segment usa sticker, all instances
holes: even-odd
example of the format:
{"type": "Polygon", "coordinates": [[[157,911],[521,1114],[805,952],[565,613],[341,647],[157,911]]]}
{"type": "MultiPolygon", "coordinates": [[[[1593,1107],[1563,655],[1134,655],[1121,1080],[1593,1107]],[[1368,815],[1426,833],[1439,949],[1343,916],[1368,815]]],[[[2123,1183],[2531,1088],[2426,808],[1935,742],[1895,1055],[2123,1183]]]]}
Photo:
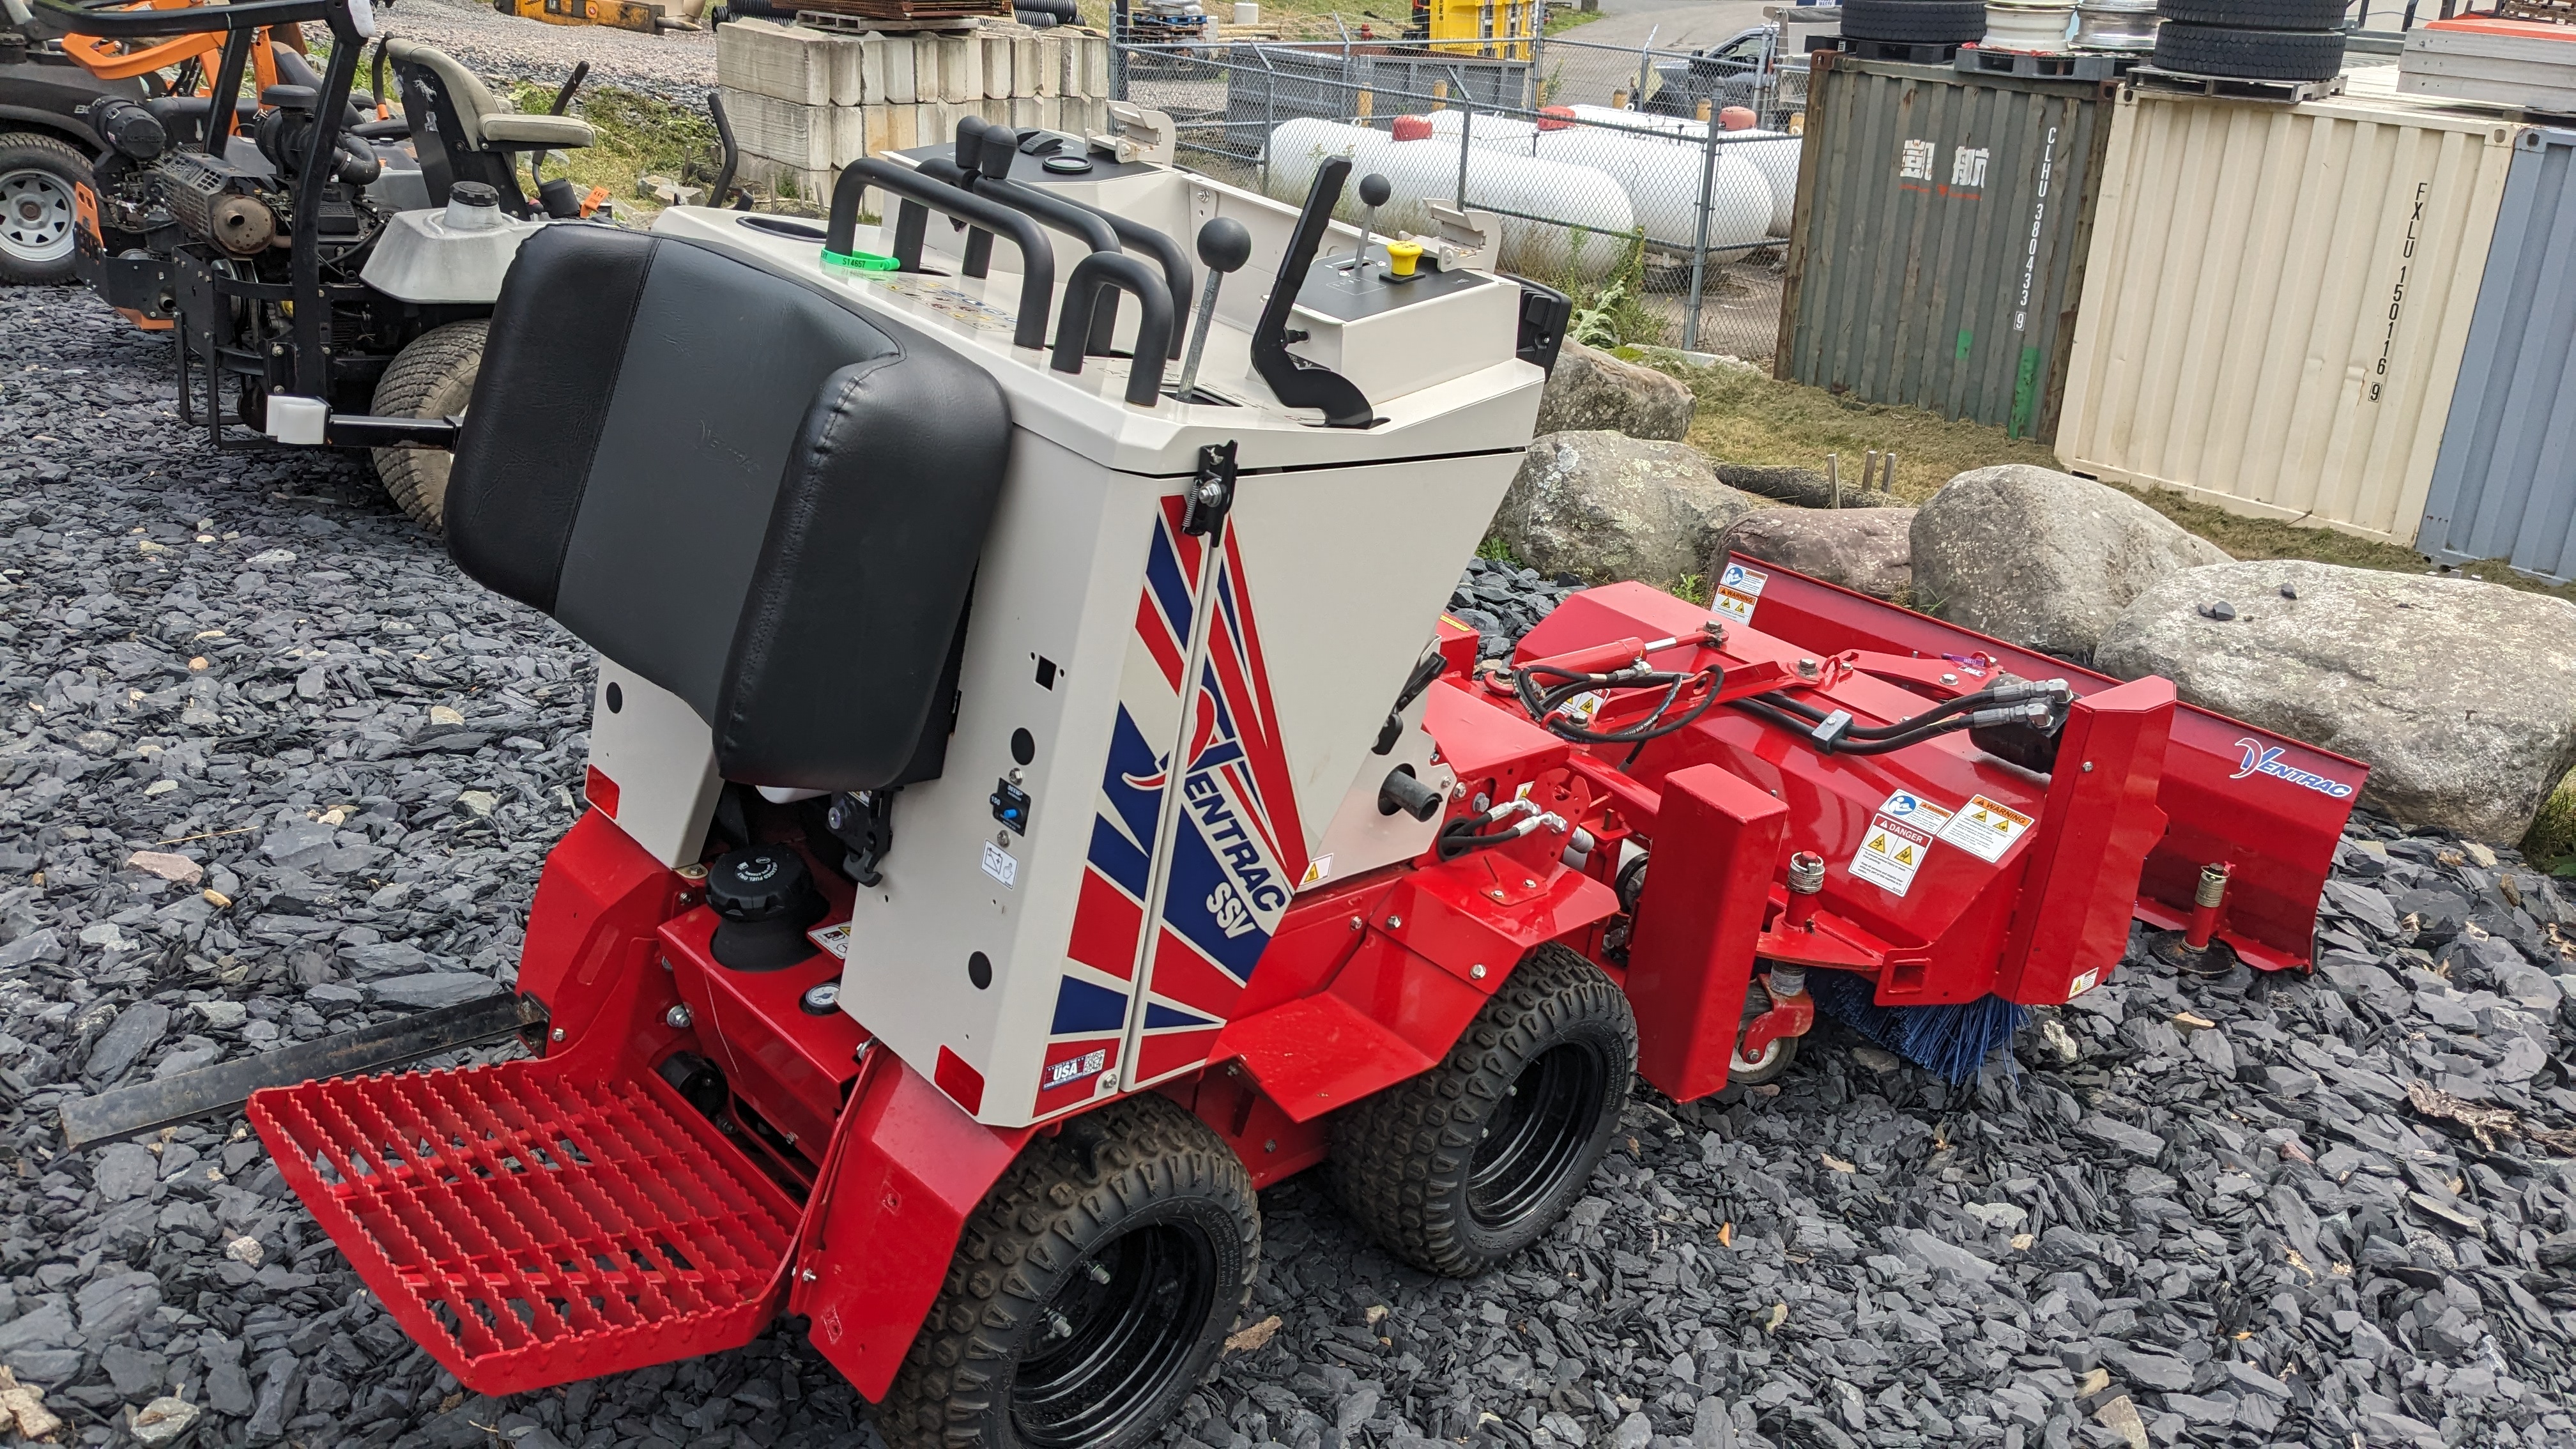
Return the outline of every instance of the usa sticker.
{"type": "Polygon", "coordinates": [[[1873,817],[1849,866],[1851,873],[1900,897],[1905,896],[1935,838],[1928,829],[1878,814],[1873,817]]]}
{"type": "Polygon", "coordinates": [[[1730,619],[1740,625],[1749,626],[1768,574],[1731,561],[1726,566],[1712,595],[1711,616],[1730,619]]]}
{"type": "Polygon", "coordinates": [[[836,959],[846,961],[852,927],[852,922],[845,921],[831,926],[807,931],[808,940],[819,950],[829,954],[836,959]]]}
{"type": "Polygon", "coordinates": [[[1008,888],[1015,888],[1017,865],[1015,858],[994,843],[987,841],[982,845],[982,868],[985,873],[1008,888]]]}
{"type": "Polygon", "coordinates": [[[1313,859],[1299,881],[1299,889],[1319,884],[1328,879],[1332,872],[1334,858],[1330,853],[1313,859]]]}
{"type": "Polygon", "coordinates": [[[1941,831],[1939,838],[1957,845],[1991,863],[1998,861],[2016,838],[2034,824],[2031,817],[1980,794],[1972,797],[1941,831]]]}
{"type": "Polygon", "coordinates": [[[1103,1048],[1093,1050],[1081,1056],[1060,1061],[1048,1067],[1045,1074],[1044,1090],[1052,1090],[1084,1078],[1098,1075],[1105,1069],[1107,1050],[1103,1048]]]}

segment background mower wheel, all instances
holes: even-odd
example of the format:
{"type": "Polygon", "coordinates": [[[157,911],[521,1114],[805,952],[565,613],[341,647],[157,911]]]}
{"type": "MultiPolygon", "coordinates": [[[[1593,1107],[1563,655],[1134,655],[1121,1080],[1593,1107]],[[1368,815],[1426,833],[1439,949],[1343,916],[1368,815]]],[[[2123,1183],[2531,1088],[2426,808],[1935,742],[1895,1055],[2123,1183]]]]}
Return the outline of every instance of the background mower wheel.
{"type": "Polygon", "coordinates": [[[1124,1449],[1158,1439],[1170,1417],[1213,1369],[1226,1336],[1246,1306],[1257,1268],[1260,1235],[1256,1196],[1241,1161],[1206,1125],[1160,1095],[1141,1095],[1072,1120],[1057,1134],[1031,1140],[966,1226],[943,1287],[878,1411],[880,1432],[892,1449],[1124,1449]]]}
{"type": "Polygon", "coordinates": [[[1346,1109],[1334,1120],[1332,1176],[1344,1207],[1390,1251],[1428,1272],[1471,1277],[1532,1243],[1562,1216],[1587,1184],[1615,1129],[1635,1071],[1636,1029],[1627,999],[1599,968],[1562,946],[1542,946],[1519,965],[1438,1066],[1346,1109]]]}
{"type": "Polygon", "coordinates": [[[74,147],[54,137],[27,132],[0,132],[0,281],[24,285],[58,284],[70,280],[74,269],[75,187],[88,179],[92,163],[74,147]]]}
{"type": "MultiPolygon", "coordinates": [[[[402,349],[379,381],[370,406],[374,415],[421,418],[462,416],[470,399],[486,342],[488,322],[480,319],[446,324],[423,333],[402,349]]],[[[390,498],[414,521],[430,529],[443,529],[443,503],[453,456],[448,451],[422,448],[385,448],[372,450],[373,465],[390,498]]]]}

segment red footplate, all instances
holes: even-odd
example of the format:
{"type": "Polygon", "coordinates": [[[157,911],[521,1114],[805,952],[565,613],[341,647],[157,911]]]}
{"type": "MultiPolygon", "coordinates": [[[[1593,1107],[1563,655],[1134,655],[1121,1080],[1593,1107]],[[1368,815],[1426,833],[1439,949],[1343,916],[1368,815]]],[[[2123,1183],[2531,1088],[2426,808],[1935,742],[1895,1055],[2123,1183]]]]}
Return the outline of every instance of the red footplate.
{"type": "Polygon", "coordinates": [[[660,1080],[570,1071],[560,1059],[267,1089],[252,1097],[248,1114],[290,1185],[404,1329],[468,1388],[490,1396],[516,1392],[741,1346],[777,1312],[798,1211],[792,1201],[660,1080]]]}

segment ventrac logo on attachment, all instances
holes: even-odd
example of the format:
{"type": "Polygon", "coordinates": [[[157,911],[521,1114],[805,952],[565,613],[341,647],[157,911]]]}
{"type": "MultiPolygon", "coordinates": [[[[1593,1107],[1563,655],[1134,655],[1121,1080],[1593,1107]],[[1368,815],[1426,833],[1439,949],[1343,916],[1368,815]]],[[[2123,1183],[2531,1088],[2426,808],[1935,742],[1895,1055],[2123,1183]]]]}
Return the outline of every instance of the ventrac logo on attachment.
{"type": "Polygon", "coordinates": [[[2354,787],[2283,763],[2279,760],[2285,750],[2280,746],[2265,746],[2252,738],[2241,738],[2235,743],[2240,755],[2240,768],[2230,779],[2241,779],[2258,774],[2270,776],[2336,798],[2345,798],[2354,794],[2354,787]]]}

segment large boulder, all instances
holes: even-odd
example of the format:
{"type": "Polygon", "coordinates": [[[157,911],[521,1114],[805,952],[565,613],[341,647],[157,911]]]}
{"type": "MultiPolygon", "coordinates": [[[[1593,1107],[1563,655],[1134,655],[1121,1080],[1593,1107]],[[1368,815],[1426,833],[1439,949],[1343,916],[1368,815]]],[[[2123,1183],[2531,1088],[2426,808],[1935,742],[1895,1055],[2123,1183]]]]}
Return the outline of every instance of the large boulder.
{"type": "Polygon", "coordinates": [[[1633,439],[1612,431],[1550,433],[1534,441],[1496,516],[1494,530],[1520,561],[1546,573],[1571,573],[1602,581],[1634,579],[1665,587],[1701,570],[1724,531],[1756,506],[1751,499],[1719,482],[1706,457],[1684,443],[1633,439]]]}
{"type": "Polygon", "coordinates": [[[1918,511],[1910,528],[1916,606],[1967,628],[2075,660],[2088,660],[2113,617],[2154,582],[2182,569],[2227,562],[2226,552],[2178,527],[2135,498],[2102,484],[2030,465],[2002,465],[1958,474],[1918,511]]]}
{"type": "Polygon", "coordinates": [[[1570,339],[1563,340],[1558,360],[1543,389],[1535,431],[1542,434],[1569,431],[1612,431],[1643,439],[1680,440],[1687,435],[1697,401],[1688,387],[1665,373],[1625,361],[1570,339]]]}
{"type": "Polygon", "coordinates": [[[1731,527],[1703,570],[1705,577],[1719,577],[1728,551],[1739,552],[1882,599],[1895,600],[1908,596],[1912,576],[1910,531],[1916,511],[1909,508],[1818,510],[1795,508],[1766,508],[1750,513],[1731,527]]]}
{"type": "Polygon", "coordinates": [[[2475,839],[2508,842],[2522,838],[2546,796],[2576,763],[2576,603],[2469,580],[2364,570],[2304,561],[2241,561],[2191,569],[2157,579],[2125,607],[2102,638],[2096,664],[2122,678],[2163,674],[2192,702],[2363,761],[2373,767],[2363,798],[2409,826],[2437,826],[2475,839]]]}

